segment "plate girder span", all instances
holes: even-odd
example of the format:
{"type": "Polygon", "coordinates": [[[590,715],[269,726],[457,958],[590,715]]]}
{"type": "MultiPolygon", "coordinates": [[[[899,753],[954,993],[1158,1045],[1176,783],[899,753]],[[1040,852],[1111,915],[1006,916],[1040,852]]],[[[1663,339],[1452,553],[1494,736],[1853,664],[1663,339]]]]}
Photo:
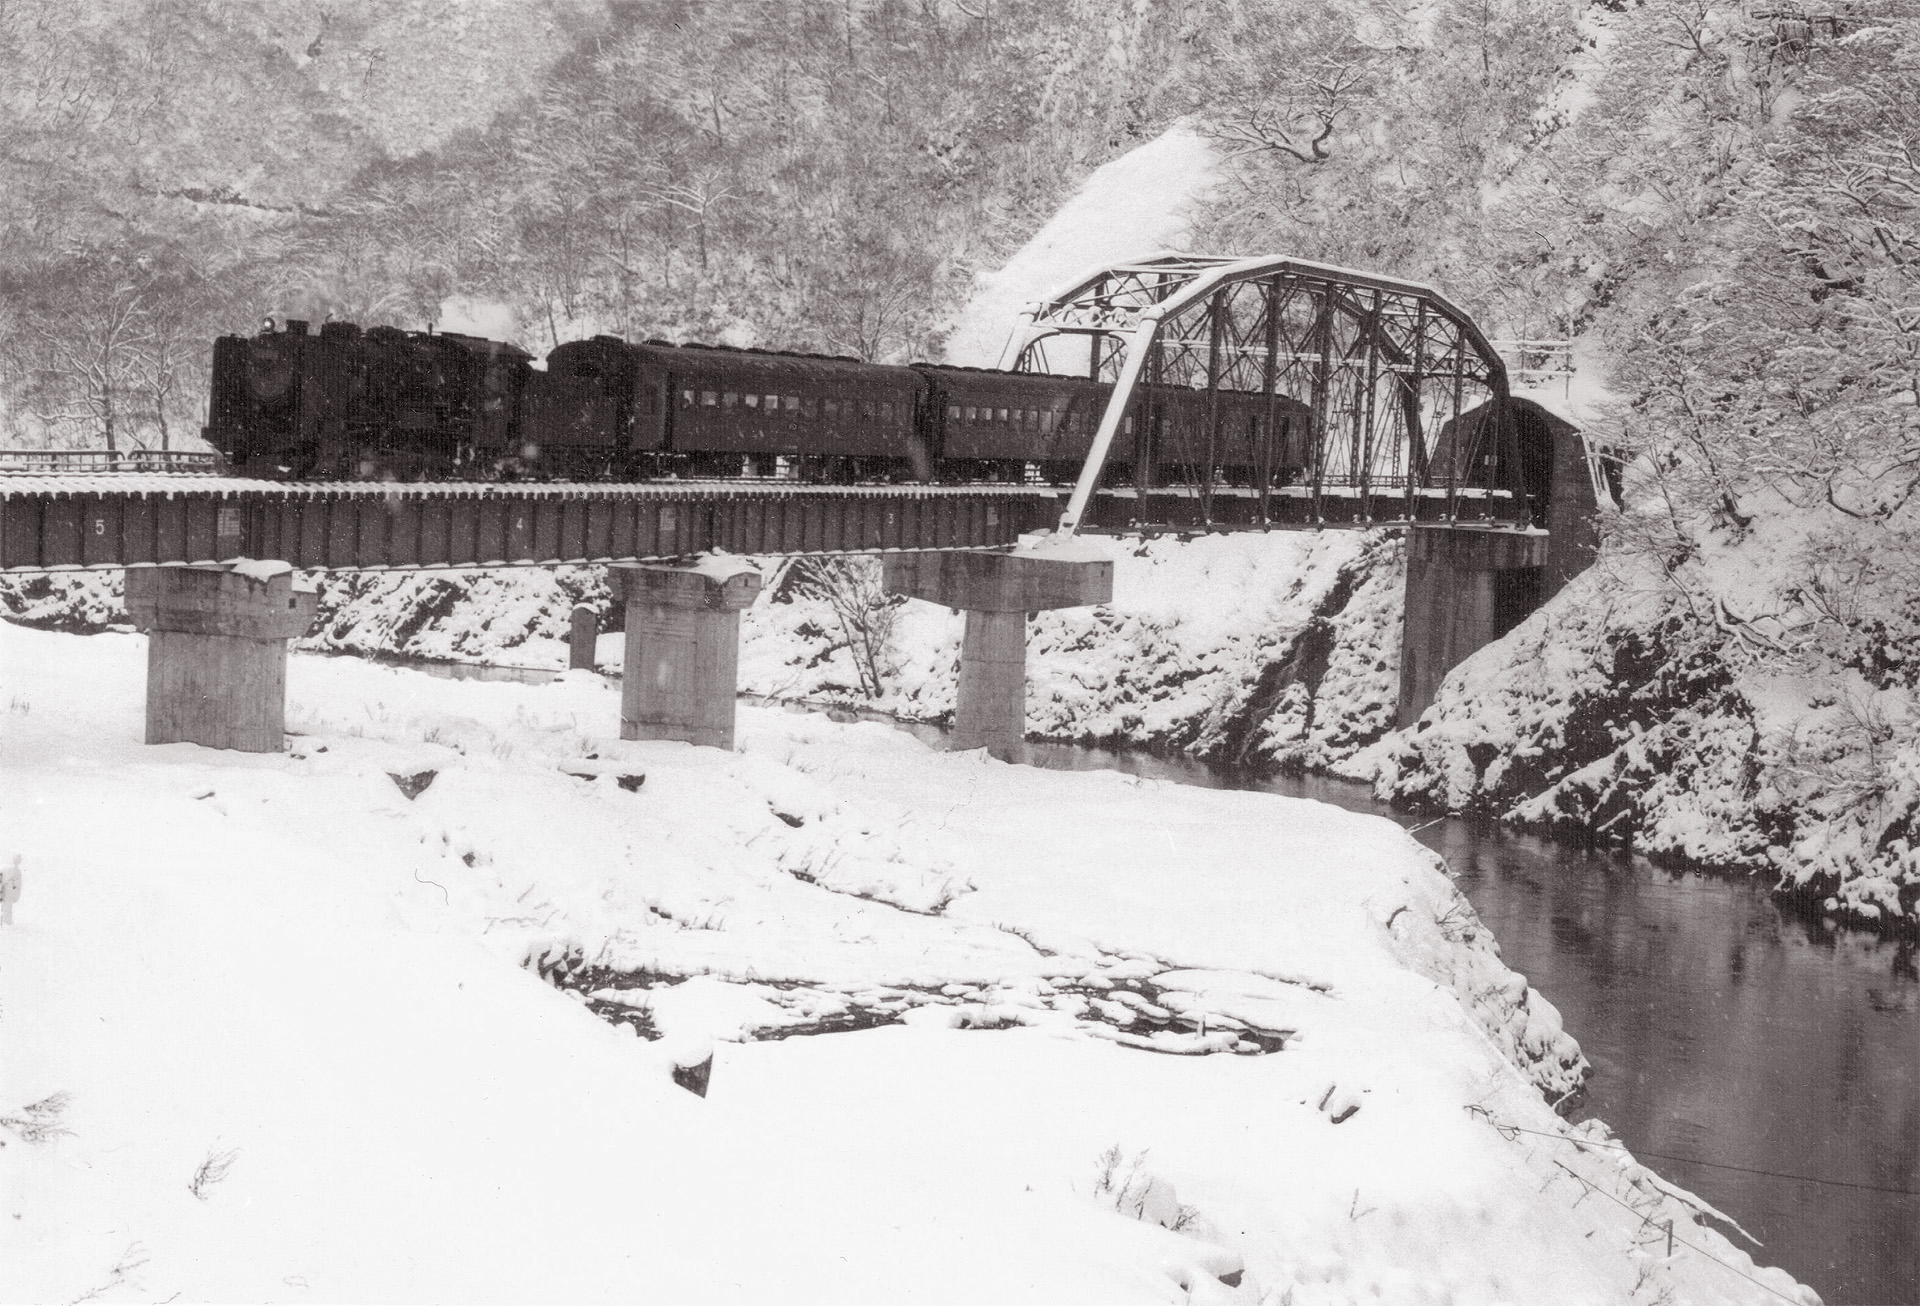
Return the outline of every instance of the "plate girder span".
{"type": "Polygon", "coordinates": [[[1058,515],[1054,494],[1015,487],[794,488],[663,486],[528,486],[446,487],[357,483],[299,485],[220,478],[147,478],[147,485],[118,484],[112,477],[16,478],[0,481],[0,572],[210,564],[252,558],[280,560],[302,569],[356,570],[534,566],[668,559],[715,551],[771,555],[1006,547],[1058,515]]]}

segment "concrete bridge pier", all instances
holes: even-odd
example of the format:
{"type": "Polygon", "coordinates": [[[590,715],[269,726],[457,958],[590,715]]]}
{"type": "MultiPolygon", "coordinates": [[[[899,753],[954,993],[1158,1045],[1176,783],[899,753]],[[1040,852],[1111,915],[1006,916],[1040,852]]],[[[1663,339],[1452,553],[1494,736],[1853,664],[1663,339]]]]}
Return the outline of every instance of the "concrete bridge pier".
{"type": "Polygon", "coordinates": [[[885,590],[963,610],[966,614],[955,716],[948,748],[956,751],[982,747],[1003,760],[1016,760],[1024,740],[1025,638],[1028,612],[1107,603],[1112,597],[1113,562],[1086,547],[1068,544],[1016,550],[1010,553],[958,552],[910,552],[886,555],[882,566],[885,590]]]}
{"type": "Polygon", "coordinates": [[[626,606],[620,737],[631,740],[674,740],[731,750],[734,742],[740,611],[751,605],[763,585],[760,573],[742,560],[712,556],[690,564],[618,564],[608,567],[609,587],[626,606]]]}
{"type": "Polygon", "coordinates": [[[1452,527],[1413,526],[1409,530],[1397,726],[1410,726],[1432,702],[1445,675],[1471,654],[1509,632],[1544,602],[1550,537],[1544,531],[1520,532],[1452,527]]]}
{"type": "Polygon", "coordinates": [[[314,621],[318,596],[292,586],[292,569],[286,563],[244,563],[131,568],[126,572],[125,605],[135,625],[149,634],[145,743],[185,742],[249,752],[277,752],[283,749],[287,640],[304,634],[314,621]]]}

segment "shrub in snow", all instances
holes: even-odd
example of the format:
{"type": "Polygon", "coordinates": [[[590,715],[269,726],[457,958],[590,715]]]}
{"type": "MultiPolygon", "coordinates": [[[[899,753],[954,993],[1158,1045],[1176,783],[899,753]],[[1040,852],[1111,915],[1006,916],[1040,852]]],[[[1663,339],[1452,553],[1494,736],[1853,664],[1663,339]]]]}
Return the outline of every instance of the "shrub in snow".
{"type": "Polygon", "coordinates": [[[206,1202],[210,1188],[225,1178],[239,1155],[237,1149],[210,1152],[197,1168],[188,1185],[189,1190],[196,1199],[206,1202]]]}
{"type": "Polygon", "coordinates": [[[840,648],[845,649],[855,671],[860,692],[869,699],[879,698],[886,680],[894,673],[894,639],[899,616],[906,598],[886,593],[881,586],[881,568],[876,560],[860,557],[797,558],[782,572],[773,601],[804,599],[830,612],[840,648]]]}
{"type": "MultiPolygon", "coordinates": [[[[1403,554],[1398,536],[1357,532],[1277,533],[1174,539],[1091,538],[1116,560],[1116,598],[1108,606],[1041,612],[1028,623],[1028,731],[1043,738],[1145,745],[1224,761],[1319,769],[1340,763],[1390,730],[1396,705],[1403,554]]],[[[741,689],[749,693],[874,707],[909,719],[945,721],[953,711],[962,627],[961,615],[925,603],[880,602],[876,560],[839,559],[832,593],[816,584],[782,583],[742,618],[741,689]],[[868,649],[859,620],[883,620],[885,641],[868,649]]]]}
{"type": "Polygon", "coordinates": [[[86,633],[101,630],[110,624],[127,622],[128,618],[122,603],[124,573],[120,571],[90,571],[73,573],[33,574],[0,576],[0,618],[38,628],[86,633]]]}
{"type": "Polygon", "coordinates": [[[26,1143],[42,1143],[73,1134],[64,1124],[65,1113],[71,1102],[70,1096],[65,1092],[57,1092],[20,1107],[10,1114],[0,1115],[0,1127],[26,1143]]]}

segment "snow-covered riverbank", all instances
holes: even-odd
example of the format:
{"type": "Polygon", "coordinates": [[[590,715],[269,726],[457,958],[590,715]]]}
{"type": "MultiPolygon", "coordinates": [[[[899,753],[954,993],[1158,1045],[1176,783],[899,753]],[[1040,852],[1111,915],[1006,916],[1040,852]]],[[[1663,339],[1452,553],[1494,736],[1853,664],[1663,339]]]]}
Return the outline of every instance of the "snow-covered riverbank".
{"type": "Polygon", "coordinates": [[[10,1218],[0,1222],[0,1298],[377,1298],[1035,1302],[1621,1300],[1759,1301],[1800,1291],[1692,1220],[1656,1177],[1549,1110],[1582,1064],[1551,1008],[1508,969],[1434,860],[1390,824],[1269,796],[1190,790],[1103,773],[1064,775],[933,753],[895,730],[743,708],[740,753],[618,742],[616,689],[584,672],[541,686],[442,681],[349,660],[293,659],[290,754],[263,757],[137,744],[144,640],[116,633],[85,639],[0,625],[0,837],[26,864],[17,924],[0,930],[0,1161],[10,1218]],[[671,1084],[669,1059],[721,1038],[704,1102],[671,1084]],[[803,1036],[853,1012],[878,1028],[803,1036]],[[411,800],[393,778],[433,774],[411,800]],[[1648,1228],[1675,1219],[1675,1254],[1648,1228]]]}
{"type": "MultiPolygon", "coordinates": [[[[1102,608],[1039,613],[1029,627],[1028,729],[1037,738],[1161,749],[1221,762],[1290,767],[1379,782],[1381,794],[1412,808],[1475,812],[1581,839],[1622,843],[1677,864],[1760,876],[1801,910],[1873,929],[1912,929],[1920,916],[1920,880],[1908,835],[1920,787],[1880,784],[1875,750],[1889,741],[1895,779],[1908,773],[1913,695],[1842,667],[1797,677],[1762,674],[1691,619],[1670,589],[1619,558],[1604,559],[1520,628],[1458,669],[1413,731],[1393,733],[1405,563],[1397,535],[1328,531],[1149,539],[1093,538],[1117,560],[1115,602],[1102,608]]],[[[303,648],[561,670],[571,607],[582,601],[608,607],[602,569],[578,567],[475,573],[374,573],[321,577],[322,618],[303,648]]],[[[944,721],[952,710],[962,618],[928,604],[894,600],[875,676],[864,676],[830,596],[772,559],[770,592],[743,614],[740,688],[749,695],[868,708],[910,720],[944,721]]],[[[67,630],[101,630],[123,620],[117,572],[0,578],[0,609],[16,620],[67,630]]],[[[875,561],[843,561],[856,601],[880,600],[875,561]]],[[[602,636],[602,666],[618,668],[621,638],[602,636]]]]}
{"type": "MultiPolygon", "coordinates": [[[[1280,532],[1146,540],[1088,537],[1117,560],[1114,603],[1102,607],[1039,613],[1029,627],[1028,727],[1041,738],[1162,748],[1216,760],[1334,770],[1391,729],[1398,686],[1398,635],[1404,562],[1400,537],[1391,533],[1280,532]]],[[[563,669],[570,612],[579,601],[609,607],[603,568],[563,567],[489,572],[369,573],[320,576],[321,618],[301,647],[319,650],[563,669]]],[[[891,635],[878,650],[878,694],[863,677],[831,602],[773,560],[761,562],[773,581],[769,594],[743,614],[740,689],[744,694],[858,706],[913,720],[945,720],[952,712],[962,618],[932,605],[893,599],[891,635]]],[[[126,619],[118,601],[119,573],[0,578],[0,610],[20,621],[67,630],[98,630],[126,619]]],[[[879,599],[877,561],[851,558],[847,580],[879,599]]],[[[604,641],[607,665],[618,668],[619,640],[604,641]]]]}
{"type": "MultiPolygon", "coordinates": [[[[1858,640],[1844,658],[1818,646],[1757,656],[1747,641],[1771,641],[1769,630],[1750,636],[1734,609],[1784,609],[1794,584],[1789,563],[1811,546],[1779,528],[1775,538],[1717,544],[1706,556],[1722,601],[1701,603],[1666,578],[1657,559],[1609,554],[1519,628],[1456,668],[1417,727],[1374,749],[1381,795],[1408,807],[1484,814],[1570,838],[1623,845],[1672,864],[1760,876],[1775,893],[1811,915],[1870,929],[1912,934],[1920,928],[1920,856],[1914,838],[1920,803],[1920,697],[1904,678],[1875,668],[1902,665],[1908,641],[1884,630],[1858,640]]],[[[1863,600],[1852,618],[1871,632],[1879,619],[1863,600]]]]}

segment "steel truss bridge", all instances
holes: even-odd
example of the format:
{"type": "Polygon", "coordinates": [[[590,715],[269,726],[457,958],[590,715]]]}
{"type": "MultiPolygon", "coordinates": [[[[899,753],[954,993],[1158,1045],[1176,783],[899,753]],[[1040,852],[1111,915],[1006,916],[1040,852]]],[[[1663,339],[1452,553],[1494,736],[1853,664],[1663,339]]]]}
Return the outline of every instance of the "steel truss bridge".
{"type": "Polygon", "coordinates": [[[1547,524],[1549,500],[1560,500],[1556,519],[1590,510],[1601,496],[1554,447],[1541,410],[1511,398],[1502,357],[1463,311],[1431,287],[1303,260],[1166,254],[1098,269],[1024,310],[1001,358],[1002,367],[1038,373],[1070,355],[1113,390],[1064,513],[1053,489],[1005,484],[830,486],[743,480],[622,484],[279,482],[180,474],[209,456],[180,454],[12,454],[1,459],[0,571],[204,563],[244,556],[285,560],[300,568],[482,567],[661,559],[711,551],[781,554],[1004,547],[1034,529],[1345,527],[1404,524],[1522,530],[1547,524]],[[1103,485],[1108,459],[1150,469],[1156,461],[1116,442],[1146,441],[1189,471],[1180,484],[1103,485]],[[1240,468],[1240,485],[1220,472],[1240,468]]]}
{"type": "MultiPolygon", "coordinates": [[[[1432,287],[1277,255],[1238,259],[1169,253],[1098,269],[1024,310],[1000,360],[1003,368],[1050,371],[1048,355],[1085,357],[1087,374],[1115,387],[1062,522],[1064,530],[1132,522],[1206,526],[1290,524],[1344,526],[1394,522],[1475,523],[1523,528],[1543,519],[1544,479],[1530,485],[1528,470],[1545,468],[1547,451],[1523,449],[1501,356],[1467,315],[1432,287]],[[1130,407],[1139,416],[1132,439],[1151,438],[1195,469],[1188,486],[1102,488],[1103,471],[1130,407]],[[1204,391],[1212,398],[1200,423],[1169,421],[1156,400],[1169,386],[1204,391]],[[1266,396],[1265,419],[1233,430],[1217,397],[1228,392],[1266,396]],[[1306,454],[1298,483],[1276,486],[1273,473],[1287,441],[1306,454]],[[1259,468],[1250,486],[1223,485],[1215,470],[1229,463],[1259,468]],[[1305,405],[1307,432],[1289,430],[1298,405],[1305,405]]],[[[1147,467],[1151,461],[1122,453],[1117,460],[1147,467]]]]}

